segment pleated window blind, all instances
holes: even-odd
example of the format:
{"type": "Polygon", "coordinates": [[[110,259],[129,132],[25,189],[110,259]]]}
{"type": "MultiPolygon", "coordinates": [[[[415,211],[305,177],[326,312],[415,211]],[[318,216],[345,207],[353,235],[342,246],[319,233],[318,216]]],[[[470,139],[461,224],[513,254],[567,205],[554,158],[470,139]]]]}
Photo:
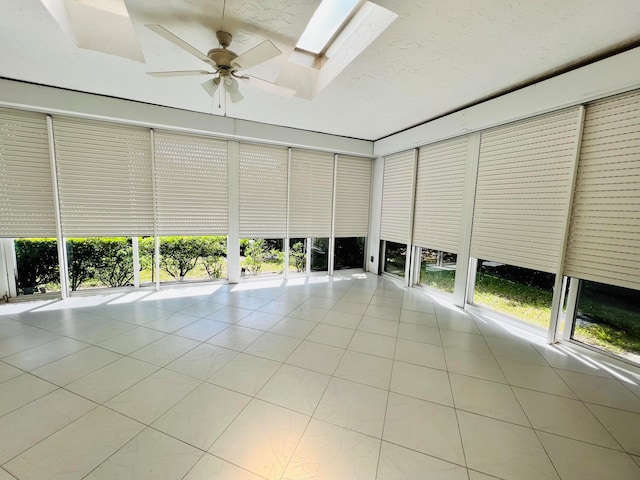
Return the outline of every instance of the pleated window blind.
{"type": "Polygon", "coordinates": [[[288,153],[287,148],[272,146],[247,144],[241,143],[239,147],[240,206],[240,220],[239,231],[241,237],[250,238],[282,238],[286,237],[288,153]]]}
{"type": "Polygon", "coordinates": [[[292,149],[291,154],[289,200],[289,237],[331,237],[334,165],[334,155],[326,153],[292,149]]]}
{"type": "Polygon", "coordinates": [[[154,217],[150,130],[139,127],[55,116],[53,123],[57,165],[62,226],[64,237],[153,235],[154,217]]]}
{"type": "Polygon", "coordinates": [[[413,236],[413,244],[422,247],[454,253],[458,251],[461,228],[466,168],[468,153],[468,137],[462,137],[419,148],[419,152],[416,185],[415,206],[413,236]]]}
{"type": "Polygon", "coordinates": [[[412,220],[411,211],[411,205],[413,193],[414,149],[391,156],[384,159],[384,172],[380,239],[405,244],[409,241],[409,233],[412,220]]]}
{"type": "Polygon", "coordinates": [[[46,115],[9,109],[0,109],[0,237],[56,237],[55,213],[52,182],[49,145],[46,115]]]}
{"type": "Polygon", "coordinates": [[[471,253],[473,257],[501,262],[521,267],[553,273],[557,270],[569,205],[568,201],[577,146],[581,110],[577,107],[500,127],[482,133],[480,151],[471,244],[471,253]]]}
{"type": "Polygon", "coordinates": [[[334,237],[367,237],[369,226],[369,209],[371,182],[371,172],[372,164],[370,159],[340,155],[337,157],[336,176],[334,237]]]}
{"type": "Polygon", "coordinates": [[[227,141],[204,137],[174,133],[154,132],[156,196],[158,235],[228,235],[228,192],[227,141]]]}
{"type": "Polygon", "coordinates": [[[600,101],[587,106],[576,181],[565,264],[565,275],[626,288],[640,289],[640,90],[614,98],[600,101]]]}

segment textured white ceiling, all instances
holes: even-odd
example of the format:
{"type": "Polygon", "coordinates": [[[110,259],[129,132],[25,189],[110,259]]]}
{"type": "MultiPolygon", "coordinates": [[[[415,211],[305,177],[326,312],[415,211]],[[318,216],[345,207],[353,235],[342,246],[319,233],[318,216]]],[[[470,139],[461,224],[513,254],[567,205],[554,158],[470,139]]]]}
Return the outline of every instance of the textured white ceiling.
{"type": "MultiPolygon", "coordinates": [[[[640,0],[627,0],[444,0],[402,1],[373,0],[400,16],[378,39],[313,100],[279,97],[242,83],[244,101],[226,106],[226,116],[370,140],[378,139],[579,62],[640,41],[640,0]]],[[[218,115],[225,114],[200,86],[205,78],[191,77],[157,79],[146,75],[146,71],[200,69],[204,64],[144,27],[146,23],[159,23],[203,52],[217,46],[215,31],[220,29],[223,0],[126,0],[147,64],[78,48],[67,38],[39,0],[0,0],[0,73],[2,77],[218,115]]],[[[302,67],[289,63],[288,57],[319,1],[308,0],[227,0],[224,29],[235,35],[230,49],[240,54],[269,37],[285,54],[247,71],[251,74],[274,81],[281,75],[297,75],[302,67]]]]}

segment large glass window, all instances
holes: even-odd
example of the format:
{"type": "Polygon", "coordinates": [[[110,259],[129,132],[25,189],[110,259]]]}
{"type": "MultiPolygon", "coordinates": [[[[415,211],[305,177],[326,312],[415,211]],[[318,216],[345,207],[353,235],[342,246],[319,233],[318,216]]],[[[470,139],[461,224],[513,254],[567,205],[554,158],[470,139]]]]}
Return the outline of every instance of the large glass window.
{"type": "Polygon", "coordinates": [[[403,277],[405,276],[405,270],[407,255],[407,245],[387,241],[383,243],[385,244],[383,272],[389,273],[403,277]]]}
{"type": "Polygon", "coordinates": [[[435,250],[421,248],[420,257],[421,261],[420,266],[419,284],[437,289],[444,292],[453,293],[455,281],[457,256],[456,254],[435,250]]]}
{"type": "Polygon", "coordinates": [[[67,260],[69,279],[69,286],[72,291],[90,288],[113,288],[133,285],[134,280],[133,259],[133,254],[131,238],[119,237],[92,237],[88,238],[66,238],[67,260]]]}
{"type": "Polygon", "coordinates": [[[546,329],[549,327],[554,280],[553,274],[523,268],[486,260],[478,260],[478,265],[473,299],[474,303],[486,306],[492,309],[546,329]]]}
{"type": "Polygon", "coordinates": [[[146,237],[139,240],[140,256],[140,284],[156,281],[158,274],[161,283],[166,282],[203,281],[225,278],[227,274],[226,249],[226,236],[168,236],[160,238],[160,272],[156,271],[156,266],[154,261],[155,245],[153,237],[146,237]]]}
{"type": "Polygon", "coordinates": [[[241,270],[241,276],[253,276],[269,274],[284,274],[284,239],[252,239],[244,238],[240,240],[241,270]]]}
{"type": "Polygon", "coordinates": [[[14,240],[17,274],[16,278],[18,295],[27,295],[60,291],[60,282],[57,243],[56,238],[26,238],[14,240]]]}
{"type": "Polygon", "coordinates": [[[578,341],[624,357],[640,364],[640,292],[629,289],[588,281],[580,281],[576,315],[572,338],[578,341]]]}
{"type": "Polygon", "coordinates": [[[289,241],[289,272],[294,273],[306,273],[307,257],[307,250],[308,238],[291,238],[289,241]]]}
{"type": "Polygon", "coordinates": [[[313,272],[317,272],[328,271],[329,255],[329,238],[311,238],[311,251],[310,270],[313,272]]]}
{"type": "Polygon", "coordinates": [[[334,270],[360,268],[364,268],[364,261],[365,237],[346,237],[344,238],[335,238],[334,270]]]}

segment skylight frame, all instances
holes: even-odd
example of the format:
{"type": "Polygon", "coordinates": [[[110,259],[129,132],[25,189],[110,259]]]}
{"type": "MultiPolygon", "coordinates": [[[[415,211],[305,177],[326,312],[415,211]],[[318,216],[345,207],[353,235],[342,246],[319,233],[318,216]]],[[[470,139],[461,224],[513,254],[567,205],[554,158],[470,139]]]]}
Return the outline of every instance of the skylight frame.
{"type": "Polygon", "coordinates": [[[322,0],[320,4],[309,21],[303,33],[296,44],[296,49],[309,53],[316,56],[320,56],[328,49],[332,42],[338,34],[350,20],[364,0],[322,0]]]}

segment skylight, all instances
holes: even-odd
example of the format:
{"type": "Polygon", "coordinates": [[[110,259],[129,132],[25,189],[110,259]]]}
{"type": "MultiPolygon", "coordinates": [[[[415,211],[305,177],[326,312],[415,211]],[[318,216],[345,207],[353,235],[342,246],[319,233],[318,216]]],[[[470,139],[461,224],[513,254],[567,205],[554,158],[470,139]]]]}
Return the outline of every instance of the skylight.
{"type": "Polygon", "coordinates": [[[295,47],[317,55],[321,54],[327,47],[335,35],[353,12],[361,0],[322,0],[295,47]]]}

